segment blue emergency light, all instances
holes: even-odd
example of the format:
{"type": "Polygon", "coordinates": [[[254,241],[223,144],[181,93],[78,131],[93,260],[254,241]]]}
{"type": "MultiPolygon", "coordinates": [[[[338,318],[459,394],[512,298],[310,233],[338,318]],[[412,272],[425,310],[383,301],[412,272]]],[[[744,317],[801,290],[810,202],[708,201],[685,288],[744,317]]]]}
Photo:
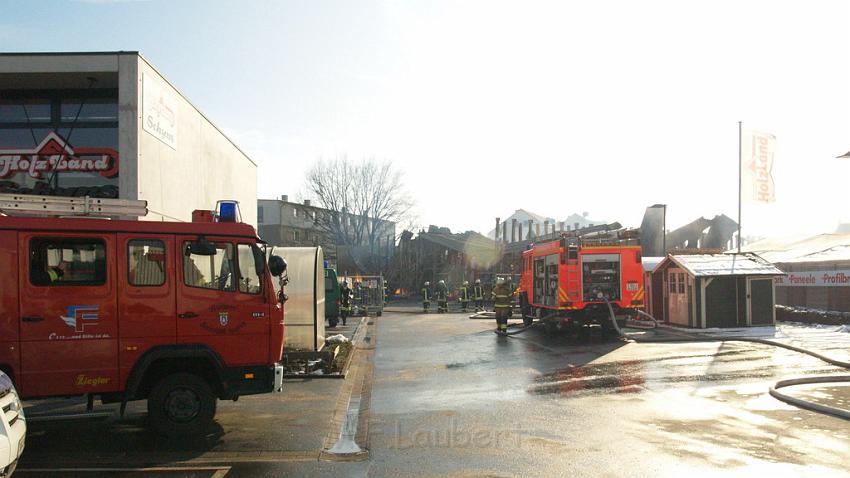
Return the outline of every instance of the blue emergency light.
{"type": "Polygon", "coordinates": [[[238,222],[241,220],[238,201],[218,201],[218,222],[238,222]]]}

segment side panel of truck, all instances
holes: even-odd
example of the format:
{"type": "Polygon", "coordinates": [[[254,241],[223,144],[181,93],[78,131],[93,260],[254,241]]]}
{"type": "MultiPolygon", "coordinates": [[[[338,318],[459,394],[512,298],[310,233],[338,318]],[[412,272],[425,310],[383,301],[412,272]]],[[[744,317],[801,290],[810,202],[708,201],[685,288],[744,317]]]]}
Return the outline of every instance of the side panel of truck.
{"type": "MultiPolygon", "coordinates": [[[[216,256],[189,256],[184,253],[188,241],[195,240],[199,237],[186,235],[177,237],[178,259],[177,312],[177,342],[184,344],[204,344],[217,352],[228,366],[267,364],[269,356],[270,310],[263,289],[254,294],[244,288],[239,272],[239,245],[251,247],[248,242],[237,241],[233,238],[209,236],[205,238],[215,244],[221,252],[216,256]]],[[[242,261],[246,263],[248,259],[243,254],[242,261]]]]}
{"type": "Polygon", "coordinates": [[[119,346],[121,383],[125,383],[137,360],[147,351],[155,346],[174,344],[177,336],[176,287],[176,263],[180,258],[173,235],[153,234],[128,234],[122,233],[117,235],[118,303],[118,311],[120,323],[120,341],[119,346]]]}
{"type": "MultiPolygon", "coordinates": [[[[18,270],[13,267],[0,272],[0,317],[0,365],[4,365],[8,368],[7,372],[11,372],[15,374],[12,378],[17,381],[20,368],[20,361],[18,309],[18,270]]],[[[13,231],[0,231],[0,264],[17,264],[17,233],[13,231]]]]}
{"type": "Polygon", "coordinates": [[[24,396],[71,395],[112,392],[123,388],[118,372],[118,339],[119,333],[116,294],[116,273],[115,258],[116,238],[115,234],[55,233],[20,232],[18,240],[19,248],[20,307],[21,387],[24,396]],[[49,252],[53,260],[68,265],[65,274],[65,282],[46,283],[44,278],[36,279],[44,269],[44,252],[49,252]],[[86,279],[74,283],[77,276],[86,279]]]}

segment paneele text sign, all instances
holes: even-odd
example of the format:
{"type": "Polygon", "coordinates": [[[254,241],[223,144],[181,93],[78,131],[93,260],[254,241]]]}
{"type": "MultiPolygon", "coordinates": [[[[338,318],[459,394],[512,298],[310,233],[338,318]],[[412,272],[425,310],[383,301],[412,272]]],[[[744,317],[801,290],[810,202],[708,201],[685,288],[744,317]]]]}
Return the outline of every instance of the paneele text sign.
{"type": "Polygon", "coordinates": [[[813,271],[789,272],[784,276],[777,276],[774,280],[776,286],[797,287],[850,287],[850,270],[834,270],[830,271],[813,271]]]}

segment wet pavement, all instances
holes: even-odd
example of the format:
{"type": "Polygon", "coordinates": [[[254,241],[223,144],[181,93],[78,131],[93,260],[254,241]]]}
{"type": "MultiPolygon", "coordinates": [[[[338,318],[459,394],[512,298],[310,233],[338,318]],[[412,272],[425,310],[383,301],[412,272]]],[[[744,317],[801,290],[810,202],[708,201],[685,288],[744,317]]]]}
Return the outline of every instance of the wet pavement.
{"type": "MultiPolygon", "coordinates": [[[[470,320],[461,314],[389,314],[380,319],[371,412],[372,423],[370,475],[458,476],[477,475],[506,476],[678,476],[685,470],[695,475],[750,476],[757,474],[808,476],[846,476],[850,451],[848,422],[787,406],[768,395],[768,387],[778,379],[814,374],[847,373],[810,357],[767,346],[738,342],[653,344],[626,343],[592,334],[587,340],[548,336],[539,328],[508,339],[494,336],[490,321],[470,320]]],[[[794,388],[794,395],[819,400],[847,408],[850,387],[794,388]]]]}
{"type": "MultiPolygon", "coordinates": [[[[536,328],[508,339],[495,336],[491,320],[469,320],[466,314],[420,314],[413,308],[374,319],[364,362],[371,374],[371,387],[364,387],[361,424],[369,424],[358,444],[369,449],[369,460],[356,462],[325,462],[318,455],[334,428],[332,417],[344,380],[288,380],[285,394],[244,397],[237,403],[219,402],[218,430],[199,441],[172,442],[150,435],[144,427],[143,403],[132,410],[129,419],[32,424],[20,476],[171,476],[250,477],[307,476],[674,476],[686,472],[695,476],[849,476],[850,430],[846,421],[794,408],[772,398],[767,389],[777,380],[802,376],[847,373],[808,356],[760,344],[732,342],[674,343],[629,343],[592,334],[589,338],[551,337],[536,328]],[[93,465],[104,470],[58,470],[77,459],[104,456],[93,465]]],[[[784,388],[790,394],[832,406],[850,408],[850,386],[784,388]]],[[[845,345],[823,340],[818,349],[828,355],[847,352],[845,345]]],[[[675,336],[675,331],[641,332],[645,336],[675,336]]]]}

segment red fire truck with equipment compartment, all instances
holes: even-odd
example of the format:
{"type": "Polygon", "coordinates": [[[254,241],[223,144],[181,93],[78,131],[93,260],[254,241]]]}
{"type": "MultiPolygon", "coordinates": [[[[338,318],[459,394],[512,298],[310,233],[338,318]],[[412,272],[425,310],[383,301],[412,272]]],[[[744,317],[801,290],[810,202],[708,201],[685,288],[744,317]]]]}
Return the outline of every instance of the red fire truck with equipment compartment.
{"type": "Polygon", "coordinates": [[[582,235],[578,232],[564,233],[561,237],[534,244],[522,254],[522,273],[518,293],[524,321],[528,326],[535,318],[540,320],[550,332],[572,329],[598,323],[606,332],[614,329],[605,299],[609,301],[614,310],[619,325],[624,325],[626,317],[636,315],[636,310],[644,306],[644,282],[640,248],[635,230],[618,230],[582,235]]]}
{"type": "Polygon", "coordinates": [[[285,262],[277,255],[266,260],[265,248],[252,226],[240,222],[236,202],[221,201],[217,212],[196,210],[190,223],[103,219],[146,214],[145,201],[0,195],[0,226],[0,360],[0,368],[9,375],[23,398],[84,395],[122,404],[122,413],[128,401],[146,399],[150,422],[158,432],[172,436],[204,432],[214,418],[217,399],[235,400],[240,396],[281,390],[283,370],[280,363],[284,340],[284,310],[273,286],[273,277],[284,275],[285,262]]]}

